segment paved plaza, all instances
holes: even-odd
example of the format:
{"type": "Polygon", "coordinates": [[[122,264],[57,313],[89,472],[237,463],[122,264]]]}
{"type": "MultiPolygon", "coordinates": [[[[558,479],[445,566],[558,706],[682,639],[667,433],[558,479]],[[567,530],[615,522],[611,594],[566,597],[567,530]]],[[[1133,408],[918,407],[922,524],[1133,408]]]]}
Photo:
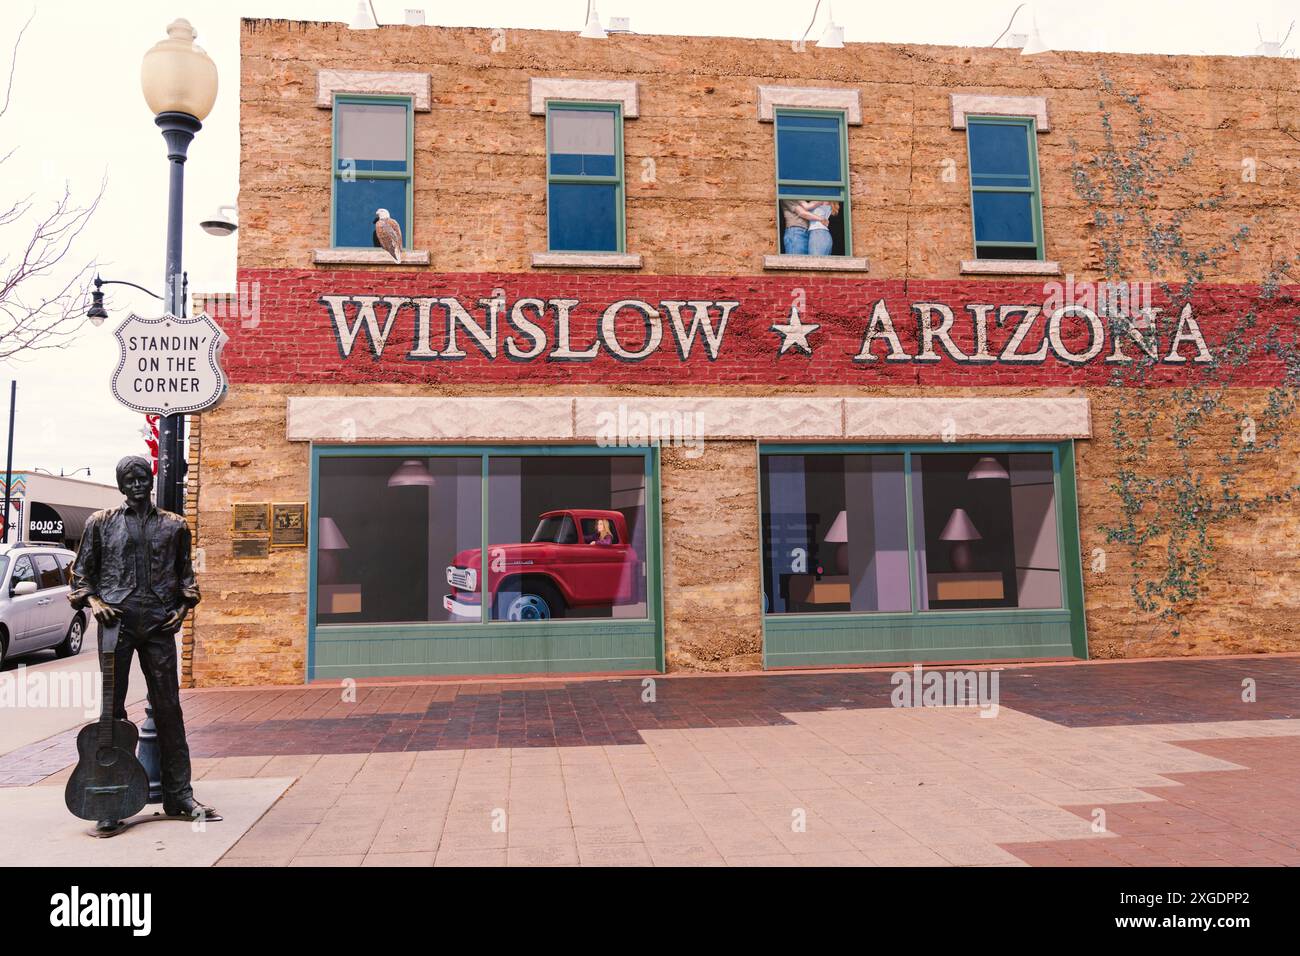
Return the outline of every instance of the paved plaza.
{"type": "MultiPolygon", "coordinates": [[[[171,821],[138,826],[112,841],[115,862],[242,866],[331,865],[977,865],[1271,865],[1300,863],[1300,656],[1282,656],[996,667],[976,671],[998,678],[997,706],[894,706],[895,672],[883,670],[575,680],[417,681],[372,684],[186,691],[183,696],[199,796],[234,812],[198,834],[171,821]]],[[[74,727],[0,755],[0,811],[15,834],[0,855],[23,853],[23,815],[53,821],[31,857],[99,863],[81,824],[63,811],[61,789],[75,759],[74,727]]]]}

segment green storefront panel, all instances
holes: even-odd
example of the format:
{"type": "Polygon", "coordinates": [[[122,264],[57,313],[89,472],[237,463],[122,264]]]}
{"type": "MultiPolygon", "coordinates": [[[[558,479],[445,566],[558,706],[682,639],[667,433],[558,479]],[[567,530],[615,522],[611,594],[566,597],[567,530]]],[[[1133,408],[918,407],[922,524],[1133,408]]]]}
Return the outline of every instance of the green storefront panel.
{"type": "Polygon", "coordinates": [[[764,664],[770,668],[1087,657],[1075,482],[1073,443],[1007,443],[852,445],[763,445],[760,455],[903,455],[905,463],[906,514],[913,514],[912,454],[1051,454],[1061,577],[1061,607],[1042,609],[922,610],[919,600],[913,521],[907,521],[907,555],[911,610],[888,612],[769,613],[764,615],[764,664]]]}
{"type": "Polygon", "coordinates": [[[392,626],[367,628],[323,626],[316,628],[314,676],[320,678],[473,674],[572,673],[658,670],[658,629],[652,624],[602,626],[595,622],[579,622],[569,625],[538,622],[495,626],[447,627],[392,626]]]}
{"type": "Polygon", "coordinates": [[[1022,612],[1012,615],[991,615],[979,620],[963,614],[960,619],[942,620],[938,615],[893,617],[886,614],[872,619],[846,615],[843,620],[768,619],[765,630],[766,660],[769,667],[897,663],[1073,657],[1070,614],[1056,611],[1044,613],[1022,612]]]}
{"type": "MultiPolygon", "coordinates": [[[[308,680],[354,677],[633,672],[662,671],[663,659],[658,461],[655,450],[608,449],[585,446],[318,446],[313,448],[312,501],[312,541],[310,554],[308,680]],[[640,458],[643,462],[645,534],[645,618],[557,618],[534,621],[513,621],[317,624],[317,585],[320,578],[319,515],[321,460],[335,458],[384,458],[397,463],[409,458],[482,458],[480,542],[489,541],[488,464],[490,458],[590,458],[601,457],[640,458]]],[[[485,595],[488,575],[479,575],[485,595]]]]}

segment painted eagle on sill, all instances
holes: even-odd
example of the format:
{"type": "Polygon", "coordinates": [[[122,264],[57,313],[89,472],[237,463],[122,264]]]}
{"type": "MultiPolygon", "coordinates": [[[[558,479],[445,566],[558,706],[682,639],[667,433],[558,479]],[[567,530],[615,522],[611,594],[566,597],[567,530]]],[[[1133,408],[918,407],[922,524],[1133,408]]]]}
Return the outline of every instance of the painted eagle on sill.
{"type": "Polygon", "coordinates": [[[386,250],[396,262],[401,263],[402,237],[401,228],[398,222],[391,218],[387,209],[381,208],[376,211],[374,219],[374,241],[376,245],[386,250]]]}

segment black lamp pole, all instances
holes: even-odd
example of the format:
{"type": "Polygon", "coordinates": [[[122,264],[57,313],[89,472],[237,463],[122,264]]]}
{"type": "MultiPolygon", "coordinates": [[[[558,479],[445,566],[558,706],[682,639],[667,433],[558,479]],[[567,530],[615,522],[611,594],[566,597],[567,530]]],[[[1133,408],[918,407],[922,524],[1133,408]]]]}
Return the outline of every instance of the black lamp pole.
{"type": "MultiPolygon", "coordinates": [[[[181,267],[182,247],[184,168],[188,146],[202,125],[196,117],[182,112],[161,112],[155,118],[165,140],[169,162],[169,183],[164,300],[166,313],[179,317],[185,316],[185,281],[181,267]]],[[[157,490],[157,507],[179,514],[184,512],[184,437],[185,421],[183,415],[161,415],[159,421],[159,452],[157,490]]],[[[149,803],[162,801],[161,774],[161,756],[153,713],[152,700],[147,700],[145,718],[140,727],[137,755],[148,775],[150,783],[149,803]]]]}
{"type": "MultiPolygon", "coordinates": [[[[162,132],[166,144],[169,163],[169,185],[164,300],[167,313],[180,317],[185,311],[181,263],[182,258],[184,169],[189,144],[201,127],[200,121],[190,114],[178,112],[164,112],[157,115],[156,122],[162,132]]],[[[163,415],[159,423],[159,457],[157,499],[160,508],[180,514],[184,511],[184,456],[185,424],[183,415],[163,415]]]]}

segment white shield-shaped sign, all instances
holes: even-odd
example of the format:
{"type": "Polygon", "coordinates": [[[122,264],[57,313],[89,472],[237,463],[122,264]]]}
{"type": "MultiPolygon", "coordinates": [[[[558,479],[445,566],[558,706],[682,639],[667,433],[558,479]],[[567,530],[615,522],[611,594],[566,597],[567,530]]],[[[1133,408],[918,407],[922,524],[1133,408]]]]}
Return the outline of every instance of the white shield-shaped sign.
{"type": "Polygon", "coordinates": [[[127,408],[147,414],[169,415],[198,413],[214,407],[224,399],[228,382],[220,363],[220,353],[227,341],[226,333],[205,313],[192,318],[179,318],[169,315],[147,320],[131,314],[115,331],[120,347],[120,359],[111,384],[114,397],[127,408]]]}

